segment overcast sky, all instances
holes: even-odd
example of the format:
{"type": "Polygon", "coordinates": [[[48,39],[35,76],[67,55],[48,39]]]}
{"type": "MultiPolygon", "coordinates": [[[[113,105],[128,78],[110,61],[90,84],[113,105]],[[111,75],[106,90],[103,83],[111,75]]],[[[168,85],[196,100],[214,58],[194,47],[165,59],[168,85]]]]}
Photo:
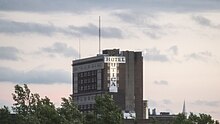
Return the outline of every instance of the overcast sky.
{"type": "Polygon", "coordinates": [[[186,112],[203,113],[211,114],[216,119],[220,119],[220,99],[219,95],[220,81],[220,6],[220,0],[186,0],[182,1],[176,0],[113,0],[109,1],[105,0],[97,0],[95,1],[87,0],[13,0],[0,0],[0,106],[6,105],[11,106],[13,102],[11,94],[14,90],[14,85],[19,84],[27,83],[33,92],[37,92],[42,96],[48,96],[58,106],[62,97],[67,97],[72,93],[71,76],[71,61],[78,58],[79,52],[79,39],[81,43],[81,51],[80,53],[82,58],[93,56],[98,53],[98,17],[101,16],[102,36],[102,49],[118,48],[121,50],[126,50],[143,51],[144,59],[144,99],[149,100],[149,108],[157,108],[157,112],[164,111],[169,111],[174,114],[182,111],[183,101],[186,100],[186,112]]]}

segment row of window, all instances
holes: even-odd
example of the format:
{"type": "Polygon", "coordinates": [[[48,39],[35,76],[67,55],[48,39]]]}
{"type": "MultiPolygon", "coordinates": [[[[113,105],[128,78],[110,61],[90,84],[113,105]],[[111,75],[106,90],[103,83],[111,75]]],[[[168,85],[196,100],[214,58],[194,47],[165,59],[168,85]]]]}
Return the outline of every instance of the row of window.
{"type": "Polygon", "coordinates": [[[90,85],[86,85],[78,86],[79,93],[80,92],[87,91],[96,90],[97,89],[97,85],[95,84],[88,84],[90,85]]]}
{"type": "Polygon", "coordinates": [[[81,110],[90,109],[94,109],[95,108],[95,104],[89,104],[85,105],[78,105],[78,108],[81,110]]]}
{"type": "Polygon", "coordinates": [[[97,75],[97,70],[93,70],[91,71],[90,71],[78,73],[78,77],[80,78],[84,77],[88,77],[97,75]]]}
{"type": "Polygon", "coordinates": [[[94,101],[95,99],[95,95],[89,95],[91,96],[86,96],[76,97],[77,102],[83,102],[90,101],[94,101]]]}
{"type": "Polygon", "coordinates": [[[96,83],[97,81],[97,77],[92,77],[90,78],[86,79],[88,78],[84,79],[80,79],[78,80],[78,84],[81,85],[89,83],[96,83]]]}

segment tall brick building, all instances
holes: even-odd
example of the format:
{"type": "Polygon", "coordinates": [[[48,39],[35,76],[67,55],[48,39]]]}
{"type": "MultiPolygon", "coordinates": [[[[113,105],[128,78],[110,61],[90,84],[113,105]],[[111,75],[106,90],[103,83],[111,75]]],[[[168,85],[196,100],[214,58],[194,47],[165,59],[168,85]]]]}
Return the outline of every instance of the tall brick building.
{"type": "Polygon", "coordinates": [[[122,109],[124,113],[124,117],[127,118],[126,114],[136,116],[137,119],[143,119],[143,58],[141,52],[127,51],[119,51],[119,49],[114,49],[110,50],[103,50],[103,54],[92,57],[72,61],[73,73],[73,95],[74,99],[80,110],[84,112],[86,111],[90,111],[94,110],[95,96],[100,96],[103,94],[108,93],[112,95],[117,105],[122,109]]]}

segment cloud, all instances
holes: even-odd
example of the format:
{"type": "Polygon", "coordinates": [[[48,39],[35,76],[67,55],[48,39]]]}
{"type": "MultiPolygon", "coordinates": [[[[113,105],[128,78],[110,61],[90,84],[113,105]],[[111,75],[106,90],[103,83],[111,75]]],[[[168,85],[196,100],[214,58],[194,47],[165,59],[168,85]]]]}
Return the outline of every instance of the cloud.
{"type": "Polygon", "coordinates": [[[61,33],[69,35],[78,35],[73,32],[71,32],[71,30],[67,28],[63,28],[57,27],[51,24],[46,25],[46,24],[35,23],[25,22],[19,22],[7,20],[4,20],[0,19],[0,33],[10,34],[25,33],[36,33],[49,36],[55,33],[61,33]]]}
{"type": "Polygon", "coordinates": [[[176,55],[178,55],[178,48],[175,44],[175,46],[171,46],[168,50],[168,52],[171,52],[171,54],[176,55]]]}
{"type": "MultiPolygon", "coordinates": [[[[158,39],[165,35],[166,34],[163,29],[168,26],[166,25],[160,25],[151,22],[155,21],[155,17],[151,14],[146,13],[146,14],[136,12],[128,11],[121,11],[117,12],[118,11],[114,12],[113,11],[112,15],[117,17],[123,21],[132,25],[128,26],[134,28],[138,28],[138,30],[141,30],[144,34],[152,39],[158,39]]],[[[166,29],[167,31],[167,28],[166,29]]]]}
{"type": "Polygon", "coordinates": [[[14,70],[10,68],[2,67],[0,67],[0,82],[5,81],[16,83],[22,83],[45,84],[62,83],[69,83],[71,82],[71,78],[69,72],[62,70],[41,70],[37,69],[28,71],[26,72],[14,70]]]}
{"type": "Polygon", "coordinates": [[[219,107],[220,105],[220,101],[208,101],[202,100],[198,100],[192,103],[193,104],[203,106],[217,107],[219,107]]]}
{"type": "Polygon", "coordinates": [[[172,101],[168,99],[165,99],[161,101],[165,104],[168,105],[172,104],[172,101]]]}
{"type": "Polygon", "coordinates": [[[160,53],[160,50],[156,49],[158,48],[153,48],[151,49],[145,49],[146,53],[145,55],[145,59],[148,61],[153,61],[166,62],[170,61],[167,55],[163,54],[160,53]]]}
{"type": "Polygon", "coordinates": [[[154,81],[153,83],[157,85],[168,85],[168,81],[164,80],[159,80],[161,81],[154,81]]]}
{"type": "Polygon", "coordinates": [[[0,3],[0,10],[9,11],[20,11],[49,12],[53,11],[58,12],[56,11],[68,12],[79,13],[86,12],[97,9],[101,10],[108,9],[112,10],[113,9],[137,9],[149,11],[158,11],[163,12],[168,11],[168,12],[172,11],[185,12],[199,11],[214,10],[219,10],[219,6],[220,2],[217,0],[186,0],[182,1],[176,0],[139,0],[135,1],[131,0],[113,0],[109,1],[97,0],[96,1],[86,0],[81,1],[79,0],[61,0],[63,1],[57,0],[36,0],[32,1],[28,0],[24,0],[20,1],[16,0],[1,0],[0,3]]]}
{"type": "Polygon", "coordinates": [[[214,57],[211,52],[207,51],[202,51],[204,52],[192,53],[188,54],[184,56],[187,61],[192,60],[197,60],[205,62],[207,62],[214,59],[214,57]]]}
{"type": "Polygon", "coordinates": [[[22,58],[19,57],[19,55],[20,52],[17,48],[13,47],[0,47],[0,60],[11,60],[16,61],[22,58]]]}
{"type": "MultiPolygon", "coordinates": [[[[99,29],[96,25],[92,24],[88,24],[87,26],[83,26],[79,27],[75,26],[69,26],[69,28],[75,31],[79,34],[83,36],[83,35],[96,36],[96,38],[99,34],[98,35],[99,29]]],[[[101,30],[101,36],[105,38],[123,38],[122,33],[122,31],[120,29],[111,27],[102,27],[101,30]]]]}
{"type": "Polygon", "coordinates": [[[41,48],[41,51],[48,53],[51,55],[55,54],[62,55],[65,57],[76,57],[78,54],[78,52],[74,49],[72,47],[68,47],[67,44],[59,42],[54,43],[51,47],[47,47],[41,48]]]}
{"type": "MultiPolygon", "coordinates": [[[[77,27],[72,25],[68,27],[57,27],[52,24],[43,24],[37,23],[23,22],[19,22],[7,20],[4,20],[0,19],[0,33],[10,34],[25,33],[37,33],[43,35],[50,36],[56,33],[61,33],[65,35],[78,36],[80,35],[85,36],[98,36],[98,27],[92,24],[90,24],[86,26],[77,27]]],[[[122,33],[122,32],[120,29],[111,27],[103,27],[102,30],[102,37],[107,38],[123,38],[122,33]]]]}
{"type": "MultiPolygon", "coordinates": [[[[159,39],[165,35],[166,35],[165,30],[164,32],[164,27],[167,27],[166,25],[161,25],[155,24],[149,21],[144,22],[146,21],[142,22],[142,24],[137,25],[139,29],[142,29],[142,31],[144,34],[152,39],[159,39]]],[[[168,28],[166,28],[167,31],[168,28]]]]}
{"type": "Polygon", "coordinates": [[[199,24],[203,26],[207,26],[207,27],[220,29],[220,24],[216,25],[212,23],[214,22],[211,22],[211,20],[209,20],[209,19],[202,16],[192,16],[192,19],[199,24]]]}
{"type": "Polygon", "coordinates": [[[158,32],[151,30],[152,31],[148,30],[150,31],[144,31],[144,34],[148,36],[152,39],[160,39],[162,37],[163,33],[162,32],[158,32]]]}

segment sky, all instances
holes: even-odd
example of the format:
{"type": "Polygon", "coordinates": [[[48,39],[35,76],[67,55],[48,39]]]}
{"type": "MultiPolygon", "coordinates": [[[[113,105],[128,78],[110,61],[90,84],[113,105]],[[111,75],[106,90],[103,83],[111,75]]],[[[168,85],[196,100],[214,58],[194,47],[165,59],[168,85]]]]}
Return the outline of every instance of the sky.
{"type": "Polygon", "coordinates": [[[79,59],[79,53],[82,58],[90,57],[98,54],[98,26],[99,16],[101,16],[102,37],[101,40],[101,49],[109,49],[116,48],[122,50],[142,51],[144,59],[144,99],[149,100],[149,108],[156,108],[158,113],[161,111],[168,111],[174,114],[182,112],[183,102],[186,101],[186,111],[188,112],[211,114],[216,119],[220,120],[220,99],[219,95],[220,81],[220,6],[220,0],[186,0],[182,1],[176,0],[114,0],[109,1],[105,0],[36,0],[0,0],[0,106],[6,105],[10,107],[13,103],[11,92],[13,93],[15,84],[23,85],[27,84],[33,93],[39,93],[41,97],[48,96],[59,107],[62,97],[67,97],[72,93],[71,74],[71,66],[72,60],[79,59]]]}

